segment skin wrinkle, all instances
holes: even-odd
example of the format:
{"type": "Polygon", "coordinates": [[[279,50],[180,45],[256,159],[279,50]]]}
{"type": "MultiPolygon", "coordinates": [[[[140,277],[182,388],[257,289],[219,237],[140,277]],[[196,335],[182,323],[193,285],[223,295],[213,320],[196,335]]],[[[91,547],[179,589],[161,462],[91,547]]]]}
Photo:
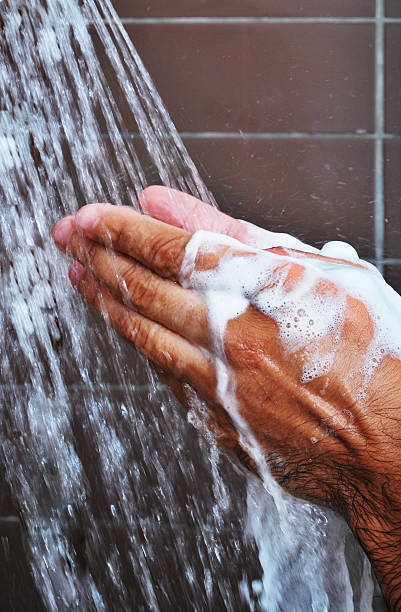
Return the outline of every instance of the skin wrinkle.
{"type": "MultiPolygon", "coordinates": [[[[241,316],[228,326],[226,336],[231,334],[232,338],[225,342],[228,360],[230,361],[230,349],[227,350],[227,346],[232,348],[231,352],[233,361],[237,363],[240,355],[241,360],[247,364],[247,372],[257,370],[259,366],[255,365],[255,357],[264,359],[266,366],[267,358],[261,349],[257,350],[253,345],[247,347],[248,341],[243,342],[240,347],[232,330],[236,322],[240,322],[241,316]]],[[[273,387],[276,389],[284,386],[280,379],[284,375],[276,363],[269,362],[269,382],[266,386],[266,379],[260,382],[256,376],[255,383],[262,392],[264,398],[263,405],[268,412],[274,414],[280,403],[272,399],[272,377],[274,381],[273,387]],[[272,372],[276,373],[277,379],[272,376],[272,372]],[[274,408],[267,408],[270,404],[274,408]]],[[[322,405],[331,410],[331,406],[324,399],[321,403],[320,397],[303,389],[304,394],[308,394],[308,403],[305,399],[305,395],[297,402],[298,406],[308,406],[316,426],[322,426],[322,416],[325,412],[322,405]]],[[[339,436],[344,446],[349,450],[353,448],[352,441],[348,441],[348,437],[354,438],[354,433],[338,427],[332,430],[332,434],[339,436]]],[[[294,478],[293,471],[297,465],[293,458],[294,448],[294,440],[297,436],[293,436],[291,454],[285,453],[292,467],[283,482],[288,486],[290,478],[294,478]]],[[[264,425],[263,417],[259,418],[255,413],[247,419],[252,425],[253,430],[257,435],[264,425]]],[[[308,431],[307,425],[310,425],[310,421],[296,422],[291,418],[291,432],[300,431],[304,434],[308,431]]],[[[296,398],[298,387],[295,383],[292,389],[290,385],[286,383],[287,394],[292,393],[296,398]]],[[[333,414],[337,415],[338,409],[334,408],[333,414]]],[[[304,447],[305,443],[299,442],[300,447],[304,447]]],[[[272,429],[270,429],[270,439],[272,434],[272,429]]],[[[328,431],[324,431],[325,438],[328,431]]],[[[248,417],[244,412],[243,416],[248,417]]],[[[332,418],[330,414],[327,418],[332,418]]],[[[277,440],[281,438],[279,434],[277,440]]],[[[299,473],[299,467],[296,472],[299,473]]]]}
{"type": "Polygon", "coordinates": [[[193,353],[193,358],[186,362],[181,360],[180,350],[176,351],[173,360],[170,354],[163,345],[162,338],[171,340],[168,332],[163,333],[163,328],[154,322],[155,328],[149,327],[148,320],[141,315],[131,311],[127,311],[119,307],[118,316],[114,315],[110,305],[110,300],[116,300],[106,288],[101,294],[99,290],[99,286],[94,278],[88,275],[80,282],[80,289],[84,294],[88,303],[94,307],[124,338],[134,340],[137,348],[154,362],[153,347],[157,340],[160,344],[157,364],[163,368],[173,370],[175,375],[183,382],[195,380],[207,398],[214,401],[215,396],[211,391],[216,386],[214,372],[211,364],[197,354],[198,350],[184,339],[182,339],[181,347],[186,349],[186,355],[188,359],[188,351],[193,353]],[[166,360],[166,353],[170,355],[166,360]]]}
{"type": "MultiPolygon", "coordinates": [[[[134,254],[135,258],[146,267],[152,269],[162,277],[178,280],[184,249],[190,237],[189,233],[183,231],[183,236],[177,236],[165,231],[166,225],[147,217],[143,217],[132,209],[127,208],[128,220],[131,219],[134,228],[137,224],[145,221],[145,226],[148,230],[147,239],[143,237],[144,232],[136,232],[128,226],[127,219],[113,217],[115,207],[110,205],[103,209],[104,213],[103,218],[94,225],[86,235],[97,242],[101,244],[106,240],[108,245],[117,251],[129,255],[134,254]],[[149,228],[154,230],[149,239],[149,228]]],[[[84,231],[79,224],[79,212],[77,218],[77,228],[83,235],[84,231]]],[[[80,210],[84,211],[87,207],[80,210]]]]}
{"type": "MultiPolygon", "coordinates": [[[[401,486],[392,486],[393,481],[401,482],[401,457],[394,422],[401,405],[401,363],[390,355],[379,359],[362,396],[359,389],[366,379],[362,366],[373,337],[373,326],[366,306],[348,295],[341,312],[341,334],[304,342],[292,354],[284,344],[277,323],[252,306],[228,324],[224,340],[224,355],[235,381],[236,397],[240,411],[261,443],[276,479],[295,495],[330,505],[343,514],[369,554],[393,610],[397,610],[401,591],[400,576],[396,574],[400,556],[401,529],[398,518],[401,505],[401,486]],[[302,383],[301,375],[312,354],[324,354],[331,350],[334,357],[323,374],[302,383]]],[[[154,362],[181,401],[189,405],[183,385],[187,383],[207,402],[209,426],[220,443],[251,469],[256,467],[241,445],[231,417],[216,399],[216,373],[214,364],[222,356],[215,353],[205,316],[200,319],[205,335],[204,348],[196,335],[191,344],[181,334],[198,325],[200,308],[188,299],[166,301],[178,284],[185,250],[192,234],[119,207],[106,206],[99,211],[103,219],[86,232],[79,224],[80,212],[75,220],[81,235],[71,251],[75,258],[80,248],[90,255],[81,257],[88,270],[96,270],[96,278],[86,272],[77,286],[84,298],[103,314],[118,331],[132,340],[134,345],[154,362]],[[112,265],[101,259],[92,244],[86,249],[83,240],[95,240],[99,248],[113,248],[112,265]],[[152,271],[167,286],[166,293],[152,292],[150,280],[140,270],[152,271]],[[158,324],[156,312],[178,307],[182,310],[158,324]],[[105,278],[107,287],[116,272],[118,284],[105,289],[105,278]],[[131,257],[132,267],[125,265],[131,257]]],[[[322,259],[327,263],[366,268],[361,264],[293,250],[285,246],[272,246],[266,253],[266,291],[283,287],[287,296],[296,288],[307,266],[318,266],[322,259]]],[[[202,203],[168,189],[168,194],[178,203],[173,216],[185,229],[212,229],[207,226],[208,211],[202,203]]],[[[196,271],[207,271],[233,258],[255,257],[255,249],[244,244],[242,249],[224,243],[194,257],[196,271]]],[[[331,300],[343,307],[337,284],[323,279],[312,288],[329,304],[331,300]]],[[[222,222],[226,233],[237,236],[245,230],[256,231],[225,216],[222,222]]],[[[191,270],[187,270],[183,295],[195,295],[199,301],[203,292],[191,290],[191,270]]],[[[231,278],[220,279],[219,291],[230,291],[231,278]]],[[[146,205],[150,211],[155,192],[147,190],[146,205]]],[[[219,231],[219,212],[213,212],[213,230],[219,231]]],[[[255,303],[260,291],[260,285],[247,299],[255,303]]],[[[266,244],[273,244],[274,234],[266,233],[266,244]]],[[[263,240],[260,229],[258,244],[263,240]]]]}
{"type": "Polygon", "coordinates": [[[151,247],[157,251],[155,251],[154,260],[155,267],[162,277],[167,278],[171,278],[176,281],[179,281],[181,267],[183,256],[183,250],[185,247],[188,240],[185,238],[171,238],[167,240],[161,234],[157,242],[151,247]]]}
{"type": "MultiPolygon", "coordinates": [[[[293,485],[294,481],[299,480],[301,471],[302,461],[293,461],[292,456],[290,464],[287,463],[286,471],[280,475],[275,469],[275,474],[280,483],[294,492],[298,489],[300,483],[293,485]]],[[[352,430],[336,427],[333,433],[340,438],[347,450],[354,451],[355,445],[355,425],[352,430]]],[[[359,333],[355,343],[357,353],[363,352],[371,341],[373,334],[372,325],[362,325],[363,333],[359,333]]],[[[337,291],[334,285],[325,283],[321,283],[319,287],[320,293],[326,295],[335,295],[337,291]]],[[[355,311],[355,319],[358,319],[358,324],[368,317],[362,316],[367,314],[366,308],[359,304],[355,311]]],[[[317,395],[311,397],[311,401],[309,407],[313,409],[318,408],[318,412],[322,413],[322,406],[317,395]]],[[[347,337],[354,334],[352,325],[355,325],[354,321],[349,321],[344,329],[343,335],[347,337]]],[[[305,482],[301,479],[302,496],[305,496],[305,492],[310,493],[315,487],[307,486],[305,482]]],[[[351,394],[348,390],[346,393],[350,398],[348,402],[348,410],[353,409],[356,405],[355,401],[351,398],[351,394]]],[[[343,390],[340,396],[344,402],[345,394],[343,390]]],[[[304,396],[303,403],[308,404],[304,396]]],[[[288,384],[285,388],[290,391],[288,384]]],[[[244,347],[241,344],[241,353],[244,347]]],[[[255,432],[255,423],[252,428],[255,432]]],[[[294,427],[292,423],[292,431],[294,431],[294,427]]],[[[253,369],[251,363],[249,368],[253,369]]],[[[270,376],[272,370],[270,369],[270,376]]]]}
{"type": "Polygon", "coordinates": [[[208,334],[205,334],[206,324],[206,314],[199,299],[194,295],[191,303],[184,299],[187,295],[181,287],[172,281],[165,279],[160,282],[154,274],[147,268],[125,255],[119,255],[118,264],[115,255],[92,241],[84,239],[77,234],[72,234],[69,244],[69,249],[95,276],[97,270],[105,269],[110,271],[106,274],[104,285],[110,289],[116,298],[123,298],[123,302],[130,308],[142,313],[151,309],[150,318],[165,325],[170,329],[174,329],[173,323],[168,316],[175,311],[172,299],[163,304],[163,296],[167,299],[173,290],[177,301],[177,313],[176,320],[179,320],[181,329],[186,329],[184,314],[189,305],[196,313],[196,318],[192,320],[189,339],[205,346],[208,344],[208,334]],[[158,304],[156,313],[156,307],[152,308],[154,301],[158,304]],[[157,317],[157,312],[161,313],[161,317],[157,317]]]}
{"type": "MultiPolygon", "coordinates": [[[[310,260],[316,260],[320,259],[320,256],[313,253],[305,253],[301,251],[294,249],[284,249],[280,247],[274,247],[268,250],[271,252],[286,256],[291,257],[310,260]]],[[[325,257],[326,261],[335,264],[341,263],[340,264],[359,268],[363,269],[367,269],[367,266],[356,262],[351,262],[347,260],[341,259],[335,259],[331,257],[325,257]]]]}
{"type": "Polygon", "coordinates": [[[264,365],[268,372],[269,378],[273,379],[277,389],[278,388],[286,387],[288,395],[292,395],[297,398],[300,403],[309,409],[309,413],[317,419],[325,418],[323,415],[330,415],[332,408],[328,402],[307,389],[305,388],[299,388],[299,385],[295,381],[291,380],[288,376],[277,364],[272,362],[265,354],[263,356],[264,365]]]}

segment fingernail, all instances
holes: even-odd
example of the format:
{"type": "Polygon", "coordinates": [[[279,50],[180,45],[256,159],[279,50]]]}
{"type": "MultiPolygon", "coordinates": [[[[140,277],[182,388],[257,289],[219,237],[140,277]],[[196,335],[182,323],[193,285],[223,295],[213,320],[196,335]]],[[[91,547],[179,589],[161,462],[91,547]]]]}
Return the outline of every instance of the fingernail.
{"type": "Polygon", "coordinates": [[[112,206],[111,204],[103,203],[96,203],[92,204],[89,204],[81,208],[76,215],[75,219],[78,228],[85,232],[89,232],[94,229],[99,220],[101,216],[101,213],[104,209],[112,206]]]}
{"type": "Polygon", "coordinates": [[[70,268],[69,271],[69,276],[71,283],[72,284],[75,289],[79,283],[82,279],[85,274],[85,268],[78,262],[74,262],[70,268]]]}
{"type": "Polygon", "coordinates": [[[66,217],[58,222],[55,226],[53,230],[53,237],[55,241],[59,246],[64,247],[66,246],[73,232],[74,228],[74,217],[66,217]]]}

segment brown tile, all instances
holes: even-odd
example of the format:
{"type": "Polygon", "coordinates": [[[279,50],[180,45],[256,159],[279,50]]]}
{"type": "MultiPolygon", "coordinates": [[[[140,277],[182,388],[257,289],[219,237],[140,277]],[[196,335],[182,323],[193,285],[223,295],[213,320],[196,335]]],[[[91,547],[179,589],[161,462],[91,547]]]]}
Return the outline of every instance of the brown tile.
{"type": "MultiPolygon", "coordinates": [[[[269,132],[273,131],[352,132],[373,130],[374,48],[374,27],[369,24],[254,24],[250,25],[226,24],[204,24],[136,25],[127,25],[127,30],[152,77],[178,129],[184,131],[220,131],[269,132]]],[[[129,128],[134,130],[136,126],[132,116],[126,118],[129,128]]]]}
{"type": "Polygon", "coordinates": [[[209,17],[244,17],[248,16],[255,17],[305,17],[309,16],[316,17],[332,16],[330,17],[374,16],[374,0],[308,0],[308,2],[300,2],[300,0],[288,0],[281,2],[274,0],[225,0],[187,0],[114,0],[113,4],[121,17],[209,17]]]}
{"type": "Polygon", "coordinates": [[[386,94],[386,128],[387,132],[401,132],[401,72],[400,68],[401,62],[401,24],[390,24],[386,26],[386,41],[385,45],[386,53],[385,62],[386,94]]]}
{"type": "Polygon", "coordinates": [[[384,271],[384,275],[385,279],[390,286],[401,295],[401,260],[399,264],[391,264],[385,266],[384,271]]]}
{"type": "Polygon", "coordinates": [[[386,0],[386,16],[389,17],[398,18],[396,17],[401,17],[401,4],[399,0],[386,0]]]}
{"type": "MultiPolygon", "coordinates": [[[[114,389],[100,390],[95,392],[95,399],[102,411],[103,419],[95,419],[95,425],[101,422],[107,433],[116,432],[118,443],[115,453],[112,437],[107,448],[103,449],[90,433],[94,427],[88,395],[71,393],[71,400],[75,405],[74,425],[75,443],[90,488],[85,502],[95,517],[93,528],[101,536],[101,549],[94,555],[91,548],[91,527],[85,519],[75,536],[83,563],[88,566],[109,609],[128,609],[121,599],[125,594],[116,589],[107,570],[107,560],[117,545],[121,569],[121,576],[131,600],[136,602],[136,609],[147,609],[149,601],[140,585],[145,576],[133,568],[129,556],[139,557],[130,544],[129,533],[121,512],[120,470],[113,477],[113,467],[119,463],[112,460],[106,469],[107,452],[113,457],[122,456],[125,492],[130,488],[135,515],[135,541],[143,544],[156,597],[161,610],[191,610],[190,600],[199,601],[205,597],[203,579],[209,556],[208,547],[214,542],[225,554],[220,567],[213,567],[210,601],[201,609],[210,610],[225,610],[219,587],[219,581],[225,582],[232,599],[240,603],[239,583],[244,570],[254,578],[257,571],[257,558],[243,538],[243,526],[246,490],[243,479],[227,460],[221,467],[228,488],[233,499],[227,512],[224,526],[218,533],[211,522],[210,527],[205,529],[207,521],[211,521],[214,499],[210,466],[203,442],[194,428],[187,422],[185,408],[170,404],[165,393],[160,397],[165,406],[162,411],[160,398],[150,398],[147,392],[129,392],[114,389]],[[185,558],[191,566],[194,576],[193,580],[187,581],[184,563],[185,558]],[[109,509],[112,503],[116,509],[114,519],[109,509]]],[[[238,610],[248,609],[239,605],[238,610]]]]}
{"type": "Polygon", "coordinates": [[[401,259],[401,155],[401,139],[397,139],[387,141],[384,148],[385,172],[385,239],[385,249],[384,253],[385,257],[401,259]]]}
{"type": "Polygon", "coordinates": [[[29,612],[45,612],[45,608],[41,601],[35,586],[33,578],[28,564],[26,550],[23,541],[21,528],[19,523],[11,523],[0,520],[0,583],[2,588],[0,590],[0,608],[2,612],[19,612],[22,610],[29,610],[29,612]]]}
{"type": "MultiPolygon", "coordinates": [[[[206,443],[194,427],[187,422],[187,410],[161,385],[156,395],[150,388],[137,390],[111,387],[95,388],[92,393],[84,389],[70,389],[70,399],[73,410],[73,428],[75,439],[75,447],[80,458],[90,489],[88,500],[95,514],[106,512],[105,516],[110,518],[108,504],[114,503],[104,497],[113,493],[104,486],[102,477],[104,462],[102,451],[93,435],[93,423],[94,401],[102,416],[97,418],[108,430],[116,432],[128,466],[139,466],[140,470],[131,472],[129,479],[134,479],[134,494],[137,498],[135,507],[137,516],[144,518],[155,515],[165,516],[171,509],[164,507],[165,498],[157,494],[158,487],[164,487],[160,479],[165,468],[169,473],[170,485],[177,503],[174,520],[177,524],[190,522],[185,509],[189,496],[197,494],[196,482],[202,481],[206,489],[212,487],[212,481],[209,462],[204,452],[206,443]],[[149,449],[154,449],[156,462],[149,461],[149,449]]],[[[227,460],[221,467],[233,490],[243,485],[243,478],[233,470],[231,463],[227,460]]],[[[233,507],[230,520],[234,521],[237,508],[233,507]]],[[[238,494],[238,503],[244,502],[243,492],[238,494]]],[[[119,495],[117,486],[115,493],[119,495]]]]}
{"type": "Polygon", "coordinates": [[[233,216],[245,219],[272,230],[294,234],[306,242],[319,246],[330,240],[346,240],[354,244],[363,258],[374,256],[373,235],[373,143],[367,140],[327,139],[223,139],[184,139],[190,153],[222,209],[233,216]]]}

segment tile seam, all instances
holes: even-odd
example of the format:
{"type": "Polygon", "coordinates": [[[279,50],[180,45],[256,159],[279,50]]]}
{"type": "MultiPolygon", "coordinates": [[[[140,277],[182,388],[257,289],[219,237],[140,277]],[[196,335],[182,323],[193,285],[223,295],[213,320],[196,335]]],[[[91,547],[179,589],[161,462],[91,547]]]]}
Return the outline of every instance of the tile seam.
{"type": "MultiPolygon", "coordinates": [[[[140,18],[130,17],[121,18],[122,25],[138,25],[145,24],[149,25],[162,24],[197,24],[201,25],[206,24],[256,24],[260,23],[273,24],[336,24],[370,24],[375,25],[377,22],[376,17],[298,17],[198,17],[156,17],[152,18],[144,17],[140,18]]],[[[401,18],[383,18],[383,22],[388,23],[401,23],[401,18]]]]}
{"type": "Polygon", "coordinates": [[[9,515],[1,516],[0,514],[0,525],[3,524],[11,524],[20,523],[20,520],[18,516],[14,515],[9,515]]]}
{"type": "Polygon", "coordinates": [[[380,262],[384,265],[390,265],[401,266],[401,260],[394,258],[382,258],[384,259],[380,262]]]}
{"type": "Polygon", "coordinates": [[[383,258],[380,260],[375,259],[377,258],[366,258],[366,262],[367,261],[377,266],[378,265],[380,264],[385,265],[390,265],[401,266],[401,259],[395,258],[383,258]]]}
{"type": "MultiPolygon", "coordinates": [[[[183,131],[179,133],[182,138],[207,139],[300,139],[304,138],[317,139],[339,139],[362,140],[377,140],[379,137],[376,133],[361,133],[361,134],[350,132],[244,132],[240,131],[236,132],[203,131],[197,132],[183,131]]],[[[122,136],[137,139],[141,138],[139,132],[122,132],[122,136]]],[[[383,139],[401,139],[401,134],[385,134],[383,133],[380,138],[383,139]]]]}
{"type": "Polygon", "coordinates": [[[375,253],[379,270],[383,273],[383,264],[379,262],[383,261],[384,248],[384,221],[385,217],[384,204],[384,157],[383,153],[384,119],[384,0],[376,0],[375,54],[375,202],[374,219],[375,253]]]}

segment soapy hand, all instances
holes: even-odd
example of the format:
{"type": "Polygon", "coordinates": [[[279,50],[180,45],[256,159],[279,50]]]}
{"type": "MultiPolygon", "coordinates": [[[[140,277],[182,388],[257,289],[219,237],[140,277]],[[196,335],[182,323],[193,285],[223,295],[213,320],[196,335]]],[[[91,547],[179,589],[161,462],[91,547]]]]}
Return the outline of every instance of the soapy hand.
{"type": "Polygon", "coordinates": [[[401,338],[396,308],[401,301],[372,266],[358,259],[355,251],[347,245],[331,242],[320,252],[285,234],[276,234],[236,220],[189,196],[167,188],[153,187],[144,191],[140,203],[146,215],[141,215],[130,208],[95,203],[82,208],[75,217],[63,218],[52,231],[57,245],[77,259],[70,269],[71,282],[91,305],[127,340],[148,357],[184,404],[191,404],[194,390],[208,406],[207,426],[219,443],[229,449],[250,469],[259,471],[256,449],[261,449],[275,478],[292,493],[327,504],[343,513],[370,556],[393,610],[400,607],[401,499],[401,375],[400,348],[394,338],[401,338]]]}

